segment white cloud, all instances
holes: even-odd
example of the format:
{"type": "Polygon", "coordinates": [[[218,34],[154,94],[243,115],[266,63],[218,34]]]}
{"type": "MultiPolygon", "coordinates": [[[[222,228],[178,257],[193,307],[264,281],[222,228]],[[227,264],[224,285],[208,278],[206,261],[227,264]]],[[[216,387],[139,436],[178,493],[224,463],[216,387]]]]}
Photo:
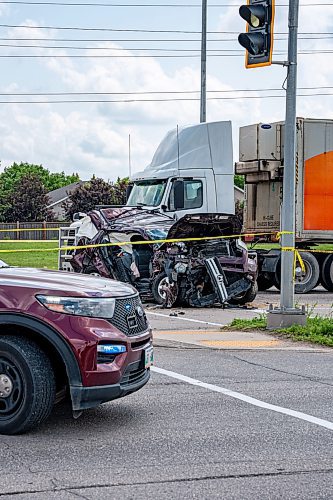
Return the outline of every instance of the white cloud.
{"type": "MultiPolygon", "coordinates": [[[[3,167],[15,161],[25,161],[43,164],[52,170],[78,171],[85,180],[95,174],[111,180],[128,174],[128,135],[131,134],[133,171],[140,170],[149,162],[156,147],[167,131],[175,126],[198,122],[199,116],[199,101],[178,101],[176,102],[43,104],[28,105],[22,104],[0,106],[0,131],[2,140],[1,157],[3,167]]],[[[165,65],[163,60],[148,58],[98,58],[78,59],[66,57],[30,60],[26,78],[6,78],[1,90],[13,92],[59,90],[70,92],[84,92],[183,91],[200,89],[200,62],[194,69],[192,60],[184,61],[182,66],[165,65]]],[[[208,90],[230,91],[236,89],[280,88],[287,72],[280,66],[250,70],[245,70],[243,57],[210,57],[208,61],[208,90]]],[[[243,97],[236,100],[207,100],[207,120],[233,120],[235,151],[237,155],[238,127],[250,123],[280,120],[284,118],[285,99],[249,99],[248,95],[259,96],[260,92],[218,94],[218,96],[243,97]]],[[[299,86],[330,85],[332,55],[326,54],[299,56],[299,86]]],[[[328,11],[321,9],[314,21],[314,8],[303,8],[300,17],[300,32],[330,31],[333,20],[333,8],[328,11]]],[[[332,115],[332,97],[298,98],[298,114],[304,116],[327,117],[332,115]]],[[[50,30],[41,30],[35,20],[23,21],[34,29],[11,29],[9,35],[13,38],[52,38],[59,35],[50,30]]],[[[219,20],[219,30],[224,31],[243,31],[245,23],[239,17],[237,7],[230,7],[219,20]]],[[[333,48],[330,40],[306,41],[300,40],[299,49],[314,48],[324,49],[333,48]]],[[[277,11],[275,33],[287,32],[287,10],[279,8],[277,11]]],[[[104,42],[99,45],[104,50],[97,53],[119,55],[120,44],[104,42]]],[[[283,58],[278,52],[285,51],[286,41],[280,41],[281,35],[276,35],[274,59],[283,58]]],[[[217,46],[233,50],[242,50],[233,34],[233,41],[217,46]]],[[[104,99],[140,99],[140,96],[120,95],[99,96],[104,99]]],[[[51,50],[34,49],[36,54],[52,54],[51,50]]],[[[28,66],[12,66],[13,74],[19,73],[19,68],[28,66]]],[[[156,98],[156,95],[141,95],[142,99],[156,98]]],[[[73,96],[72,99],[87,99],[87,96],[73,96]]],[[[199,93],[185,96],[199,98],[199,93]]],[[[56,53],[67,55],[65,49],[56,53]]],[[[122,55],[132,55],[129,50],[122,55]]],[[[235,5],[239,4],[238,0],[232,0],[235,5]]],[[[95,100],[98,96],[89,96],[95,100]]]]}

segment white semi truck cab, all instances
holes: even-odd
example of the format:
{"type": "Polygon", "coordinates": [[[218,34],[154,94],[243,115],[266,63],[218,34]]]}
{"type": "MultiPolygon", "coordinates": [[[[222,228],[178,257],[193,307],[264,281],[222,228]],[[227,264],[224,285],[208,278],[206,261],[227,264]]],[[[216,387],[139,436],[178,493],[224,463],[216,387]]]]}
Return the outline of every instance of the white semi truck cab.
{"type": "Polygon", "coordinates": [[[158,147],[150,164],[143,171],[133,175],[131,190],[127,202],[127,206],[141,206],[148,209],[156,209],[178,219],[187,214],[204,213],[221,213],[234,214],[235,210],[234,193],[234,174],[231,121],[221,121],[177,128],[169,131],[158,147]]]}

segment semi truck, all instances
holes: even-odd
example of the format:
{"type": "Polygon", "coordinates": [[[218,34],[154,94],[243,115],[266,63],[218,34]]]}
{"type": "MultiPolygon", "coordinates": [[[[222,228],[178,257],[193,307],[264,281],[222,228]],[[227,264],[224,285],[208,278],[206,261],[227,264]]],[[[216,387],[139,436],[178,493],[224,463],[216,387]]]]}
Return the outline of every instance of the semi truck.
{"type": "MultiPolygon", "coordinates": [[[[295,293],[307,293],[320,283],[329,291],[333,291],[333,254],[321,253],[319,245],[333,242],[333,120],[326,120],[297,118],[296,135],[296,231],[295,238],[304,266],[297,262],[295,273],[295,293]]],[[[275,232],[280,230],[280,222],[283,188],[284,152],[284,121],[273,123],[259,123],[239,128],[239,160],[235,168],[236,173],[245,176],[244,232],[255,234],[254,240],[267,243],[266,248],[257,251],[259,272],[258,281],[259,289],[264,290],[274,285],[280,287],[281,261],[281,250],[275,245],[269,245],[275,238],[275,232]]]]}
{"type": "Polygon", "coordinates": [[[148,209],[154,209],[167,214],[177,219],[189,214],[204,213],[217,213],[234,214],[235,210],[234,193],[234,175],[232,130],[230,121],[220,121],[177,128],[169,131],[158,147],[150,164],[141,172],[133,174],[132,180],[132,188],[127,201],[128,206],[143,206],[148,209]]]}

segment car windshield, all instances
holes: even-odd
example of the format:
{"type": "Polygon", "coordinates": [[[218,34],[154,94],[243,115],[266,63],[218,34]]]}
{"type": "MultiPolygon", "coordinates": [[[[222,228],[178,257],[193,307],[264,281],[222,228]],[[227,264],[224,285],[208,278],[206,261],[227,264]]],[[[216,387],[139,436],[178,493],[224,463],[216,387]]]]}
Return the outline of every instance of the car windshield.
{"type": "Polygon", "coordinates": [[[167,181],[165,180],[155,180],[153,181],[140,181],[135,183],[128,199],[127,204],[129,206],[156,206],[160,205],[165,189],[167,181]]]}

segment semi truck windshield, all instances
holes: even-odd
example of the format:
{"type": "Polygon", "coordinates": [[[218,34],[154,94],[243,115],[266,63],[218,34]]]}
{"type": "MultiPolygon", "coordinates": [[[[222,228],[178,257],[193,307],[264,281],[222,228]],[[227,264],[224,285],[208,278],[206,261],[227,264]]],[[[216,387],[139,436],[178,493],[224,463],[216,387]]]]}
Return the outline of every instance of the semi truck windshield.
{"type": "Polygon", "coordinates": [[[140,205],[149,206],[157,206],[161,203],[162,199],[165,189],[167,181],[165,180],[155,180],[153,181],[140,181],[135,183],[129,197],[127,204],[129,206],[136,206],[140,205]]]}

